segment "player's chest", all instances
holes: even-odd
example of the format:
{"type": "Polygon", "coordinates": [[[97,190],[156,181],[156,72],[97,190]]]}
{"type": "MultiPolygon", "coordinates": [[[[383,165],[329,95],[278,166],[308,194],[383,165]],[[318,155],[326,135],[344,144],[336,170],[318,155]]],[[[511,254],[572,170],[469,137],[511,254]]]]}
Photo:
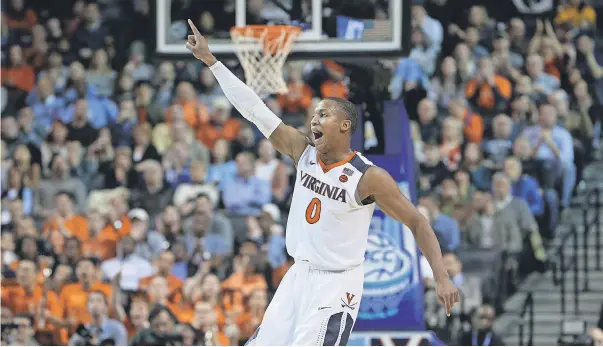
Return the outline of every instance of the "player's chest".
{"type": "Polygon", "coordinates": [[[323,200],[333,203],[337,205],[344,204],[348,204],[355,194],[355,187],[353,182],[350,182],[348,176],[342,174],[341,169],[335,170],[331,170],[325,173],[321,168],[310,167],[302,169],[298,172],[297,181],[298,189],[302,191],[306,194],[317,195],[324,198],[323,200]]]}

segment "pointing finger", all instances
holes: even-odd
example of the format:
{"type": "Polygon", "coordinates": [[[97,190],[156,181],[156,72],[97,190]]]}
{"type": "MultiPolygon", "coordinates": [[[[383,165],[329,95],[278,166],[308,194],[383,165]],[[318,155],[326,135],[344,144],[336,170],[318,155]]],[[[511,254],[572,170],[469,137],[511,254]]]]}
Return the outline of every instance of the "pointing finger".
{"type": "Polygon", "coordinates": [[[450,316],[450,299],[447,294],[443,296],[444,301],[444,305],[447,317],[448,316],[450,316]]]}
{"type": "Polygon", "coordinates": [[[444,300],[443,296],[439,295],[438,294],[437,298],[440,304],[444,304],[445,303],[444,300]]]}
{"type": "Polygon", "coordinates": [[[193,20],[188,19],[189,26],[190,26],[192,30],[196,37],[196,35],[202,36],[201,34],[192,21],[193,20]]]}

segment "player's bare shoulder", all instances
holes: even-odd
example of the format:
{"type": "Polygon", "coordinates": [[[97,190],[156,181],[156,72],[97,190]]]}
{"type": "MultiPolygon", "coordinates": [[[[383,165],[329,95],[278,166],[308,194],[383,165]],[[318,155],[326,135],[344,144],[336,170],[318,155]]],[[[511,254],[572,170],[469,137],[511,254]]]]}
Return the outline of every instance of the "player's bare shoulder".
{"type": "Polygon", "coordinates": [[[290,156],[294,161],[294,163],[297,163],[308,145],[312,145],[313,143],[309,137],[297,129],[282,122],[271,135],[269,139],[274,146],[276,150],[283,154],[290,156]]]}
{"type": "Polygon", "coordinates": [[[387,189],[391,189],[391,185],[392,183],[397,190],[397,185],[389,173],[385,170],[380,167],[375,165],[371,165],[366,171],[362,177],[359,183],[358,188],[358,194],[361,199],[371,198],[375,199],[378,194],[385,189],[384,185],[388,187],[387,189]]]}

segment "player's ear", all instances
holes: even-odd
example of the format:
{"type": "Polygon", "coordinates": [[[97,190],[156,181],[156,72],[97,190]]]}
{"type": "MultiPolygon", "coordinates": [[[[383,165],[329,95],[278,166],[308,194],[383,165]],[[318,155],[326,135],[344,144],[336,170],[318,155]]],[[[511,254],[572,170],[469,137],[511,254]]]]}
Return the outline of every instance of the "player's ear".
{"type": "Polygon", "coordinates": [[[341,127],[340,129],[342,133],[344,133],[351,129],[351,121],[349,120],[344,120],[341,125],[341,127]]]}

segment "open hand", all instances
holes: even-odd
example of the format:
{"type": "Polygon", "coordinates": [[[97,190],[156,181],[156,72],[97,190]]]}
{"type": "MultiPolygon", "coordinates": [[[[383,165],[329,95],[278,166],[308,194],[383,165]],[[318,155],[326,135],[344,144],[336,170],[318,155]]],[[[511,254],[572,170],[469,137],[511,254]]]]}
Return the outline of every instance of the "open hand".
{"type": "Polygon", "coordinates": [[[193,35],[188,35],[188,40],[186,44],[186,48],[193,53],[196,58],[202,61],[209,66],[213,65],[216,61],[216,59],[210,51],[208,45],[207,39],[202,35],[190,19],[189,18],[188,22],[193,32],[193,35]]]}
{"type": "Polygon", "coordinates": [[[459,302],[459,291],[455,286],[450,279],[445,279],[436,283],[436,292],[439,302],[445,306],[446,314],[450,317],[451,310],[455,303],[459,302]]]}

